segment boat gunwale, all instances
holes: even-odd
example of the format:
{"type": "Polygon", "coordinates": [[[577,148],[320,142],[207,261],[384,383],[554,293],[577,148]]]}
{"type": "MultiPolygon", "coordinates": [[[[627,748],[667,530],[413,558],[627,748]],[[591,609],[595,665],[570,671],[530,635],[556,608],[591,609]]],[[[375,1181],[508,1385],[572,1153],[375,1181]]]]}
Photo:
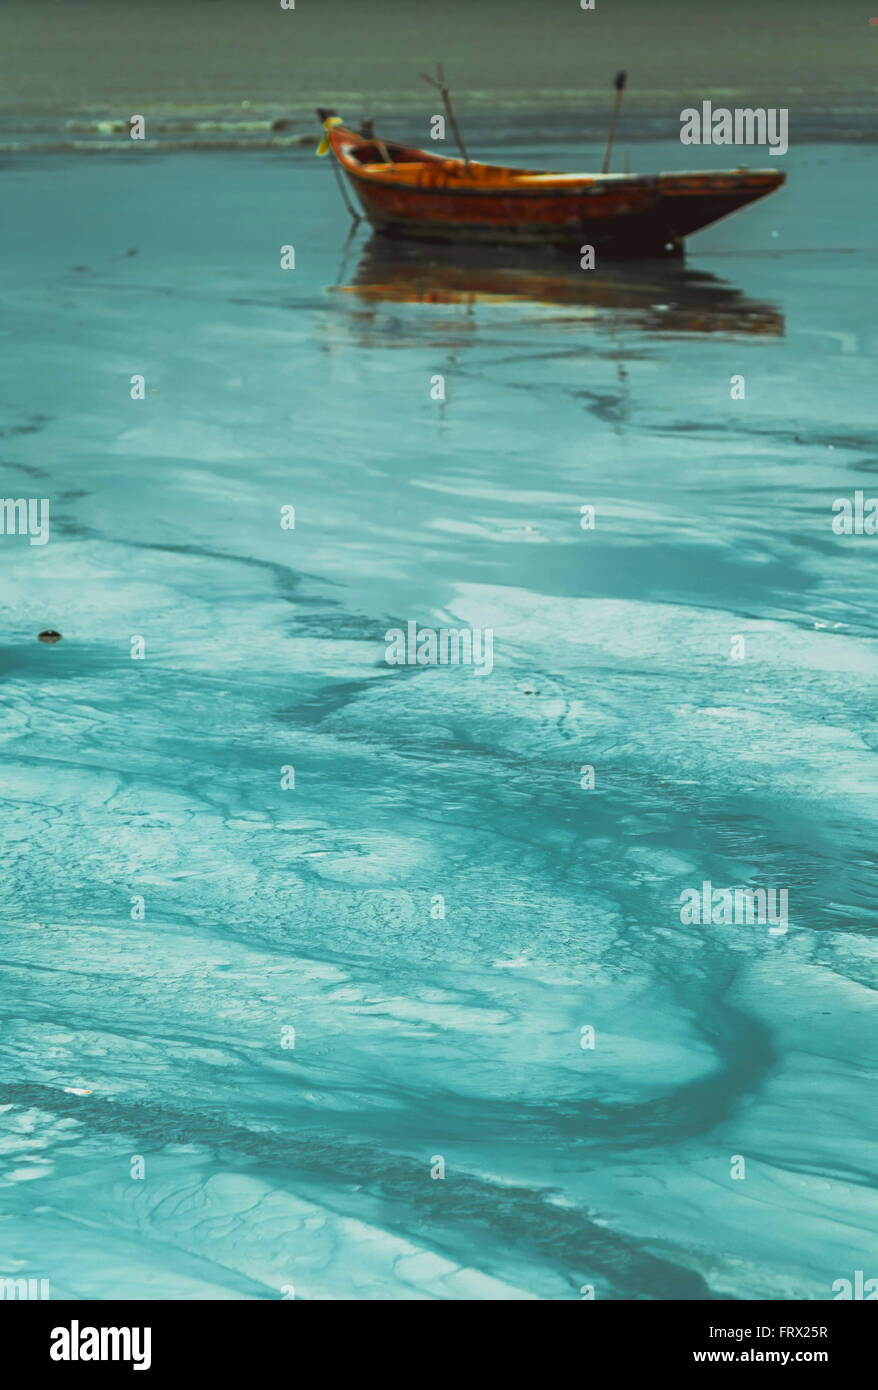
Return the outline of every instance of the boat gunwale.
{"type": "Polygon", "coordinates": [[[678,171],[648,175],[570,173],[561,171],[541,171],[475,162],[466,165],[463,160],[450,156],[440,156],[395,142],[385,148],[420,157],[403,161],[406,168],[418,170],[441,165],[451,180],[441,185],[421,185],[401,177],[395,162],[363,165],[351,157],[350,150],[358,145],[373,145],[376,141],[361,136],[345,127],[337,125],[329,133],[332,148],[342,166],[352,179],[381,188],[391,187],[403,193],[455,196],[557,198],[597,196],[605,193],[679,191],[705,194],[770,185],[772,190],[786,182],[783,170],[739,168],[719,171],[678,171]],[[489,185],[466,173],[467,168],[497,171],[509,177],[489,185]],[[526,179],[541,179],[540,185],[526,186],[526,179]],[[575,186],[563,186],[551,180],[562,180],[575,186]]]}

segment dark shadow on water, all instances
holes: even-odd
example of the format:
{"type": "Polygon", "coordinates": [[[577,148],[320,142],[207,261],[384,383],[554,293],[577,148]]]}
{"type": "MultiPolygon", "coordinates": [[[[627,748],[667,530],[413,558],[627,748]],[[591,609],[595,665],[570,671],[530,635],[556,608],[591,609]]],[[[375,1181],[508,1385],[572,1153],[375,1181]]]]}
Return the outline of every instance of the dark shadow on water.
{"type": "MultiPolygon", "coordinates": [[[[217,1108],[176,1107],[157,1098],[132,1100],[110,1096],[72,1097],[53,1085],[0,1080],[0,1104],[40,1109],[77,1127],[93,1140],[109,1134],[115,1144],[124,1133],[126,1144],[158,1149],[170,1144],[196,1144],[204,1149],[207,1163],[220,1172],[252,1174],[299,1197],[310,1191],[330,1209],[356,1219],[369,1219],[403,1238],[449,1251],[456,1263],[465,1264],[480,1256],[501,1262],[514,1252],[562,1273],[576,1290],[584,1279],[598,1277],[607,1298],[657,1298],[707,1301],[713,1297],[705,1279],[674,1251],[654,1253],[637,1240],[594,1220],[589,1210],[553,1204],[550,1190],[492,1180],[478,1172],[455,1171],[453,1184],[425,1181],[423,1158],[406,1153],[406,1136],[401,1136],[401,1151],[352,1132],[347,1122],[337,1129],[304,1127],[295,1114],[274,1113],[270,1129],[261,1111],[258,1130],[217,1108]]],[[[508,1142],[505,1135],[494,1135],[493,1143],[508,1142]]]]}
{"type": "Polygon", "coordinates": [[[465,305],[518,302],[580,309],[586,317],[617,318],[646,332],[706,334],[727,333],[783,337],[786,320],[775,304],[751,300],[727,281],[705,271],[689,269],[683,259],[607,262],[592,271],[581,270],[576,257],[548,250],[539,252],[502,248],[448,248],[391,242],[373,235],[360,250],[360,259],[351,273],[354,248],[345,253],[335,290],[369,301],[434,305],[465,305]]]}

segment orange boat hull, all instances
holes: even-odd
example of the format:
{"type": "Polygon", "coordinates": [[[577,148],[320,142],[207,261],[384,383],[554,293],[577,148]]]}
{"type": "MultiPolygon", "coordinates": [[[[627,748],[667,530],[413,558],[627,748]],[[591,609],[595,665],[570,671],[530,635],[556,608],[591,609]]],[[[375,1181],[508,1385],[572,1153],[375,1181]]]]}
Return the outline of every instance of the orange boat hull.
{"type": "Polygon", "coordinates": [[[615,254],[666,254],[680,252],[684,237],[776,189],[785,177],[775,170],[631,176],[553,174],[445,159],[422,151],[361,136],[339,124],[328,130],[328,140],[369,222],[383,235],[443,242],[576,247],[587,244],[615,254]]]}

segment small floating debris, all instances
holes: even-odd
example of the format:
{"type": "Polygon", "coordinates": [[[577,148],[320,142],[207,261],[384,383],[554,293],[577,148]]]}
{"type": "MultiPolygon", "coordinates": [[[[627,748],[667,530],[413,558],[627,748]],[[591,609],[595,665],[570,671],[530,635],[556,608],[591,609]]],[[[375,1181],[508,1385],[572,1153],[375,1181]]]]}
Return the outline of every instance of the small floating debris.
{"type": "Polygon", "coordinates": [[[64,1087],[64,1092],[70,1094],[81,1096],[89,1095],[93,1093],[91,1089],[79,1087],[64,1087]]]}
{"type": "Polygon", "coordinates": [[[54,644],[62,640],[60,633],[52,629],[48,629],[38,633],[38,640],[47,644],[54,644]]]}

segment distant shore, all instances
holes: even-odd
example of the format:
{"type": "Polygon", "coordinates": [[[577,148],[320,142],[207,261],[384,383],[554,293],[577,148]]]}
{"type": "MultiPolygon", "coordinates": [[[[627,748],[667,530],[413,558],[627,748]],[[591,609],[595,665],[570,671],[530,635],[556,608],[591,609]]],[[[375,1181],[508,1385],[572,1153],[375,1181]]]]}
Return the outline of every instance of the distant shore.
{"type": "Polygon", "coordinates": [[[845,0],[822,6],[810,0],[744,0],[729,6],[714,0],[694,0],[657,6],[649,0],[597,1],[594,11],[583,11],[574,0],[442,0],[318,0],[299,0],[295,11],[248,0],[157,0],[132,4],[106,0],[6,0],[0,10],[0,121],[41,116],[127,118],[131,113],[167,109],[206,114],[254,107],[303,120],[316,104],[347,104],[376,113],[432,111],[436,97],[418,75],[442,60],[461,111],[472,117],[532,112],[604,114],[614,70],[626,66],[630,76],[625,110],[647,124],[705,97],[729,105],[789,106],[792,130],[838,138],[873,138],[878,26],[869,25],[869,9],[845,0]]]}

